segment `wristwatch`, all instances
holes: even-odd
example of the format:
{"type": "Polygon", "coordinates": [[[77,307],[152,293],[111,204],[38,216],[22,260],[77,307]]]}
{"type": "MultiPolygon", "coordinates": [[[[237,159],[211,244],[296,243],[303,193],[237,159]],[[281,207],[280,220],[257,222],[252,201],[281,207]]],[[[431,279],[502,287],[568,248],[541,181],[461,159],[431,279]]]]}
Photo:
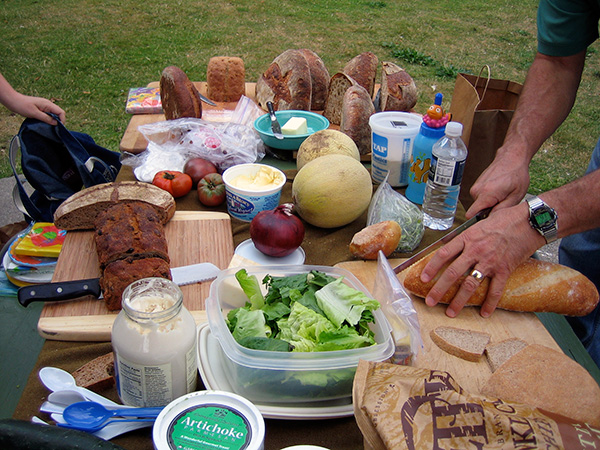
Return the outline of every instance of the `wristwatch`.
{"type": "Polygon", "coordinates": [[[545,239],[547,244],[556,240],[558,236],[558,232],[557,215],[554,209],[547,205],[546,203],[536,196],[526,200],[529,207],[529,221],[533,229],[539,232],[545,239]]]}

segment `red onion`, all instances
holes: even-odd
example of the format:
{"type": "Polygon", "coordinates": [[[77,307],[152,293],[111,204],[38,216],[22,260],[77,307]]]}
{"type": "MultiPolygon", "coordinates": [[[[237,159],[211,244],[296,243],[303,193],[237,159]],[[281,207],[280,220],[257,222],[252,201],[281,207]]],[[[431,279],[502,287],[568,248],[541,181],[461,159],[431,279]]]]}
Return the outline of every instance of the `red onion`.
{"type": "Polygon", "coordinates": [[[303,240],[305,232],[303,223],[299,218],[292,213],[293,204],[287,203],[279,206],[272,210],[259,212],[252,220],[250,224],[250,235],[253,242],[257,249],[268,256],[279,257],[287,256],[296,250],[301,244],[303,240]]]}

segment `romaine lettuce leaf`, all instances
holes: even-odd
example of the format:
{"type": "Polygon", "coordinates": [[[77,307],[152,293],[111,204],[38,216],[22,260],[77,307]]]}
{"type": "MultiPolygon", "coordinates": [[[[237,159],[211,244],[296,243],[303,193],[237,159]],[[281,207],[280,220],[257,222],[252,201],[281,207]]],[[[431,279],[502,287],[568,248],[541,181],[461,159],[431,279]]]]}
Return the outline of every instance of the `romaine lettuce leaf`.
{"type": "Polygon", "coordinates": [[[352,288],[344,283],[342,276],[336,280],[328,284],[315,293],[318,305],[324,312],[326,316],[337,328],[341,327],[344,321],[353,326],[358,324],[361,319],[363,311],[379,309],[379,301],[370,298],[360,291],[352,288]]]}
{"type": "Polygon", "coordinates": [[[319,335],[324,331],[334,331],[335,329],[332,323],[323,316],[315,312],[298,302],[294,302],[291,309],[288,319],[281,319],[277,324],[280,331],[276,337],[286,341],[294,346],[294,351],[313,351],[317,344],[319,335]]]}
{"type": "Polygon", "coordinates": [[[262,310],[251,310],[244,308],[239,308],[235,314],[235,326],[232,333],[237,342],[246,337],[269,337],[272,333],[270,327],[266,325],[265,317],[262,310]]]}
{"type": "Polygon", "coordinates": [[[240,269],[235,275],[242,289],[249,299],[251,304],[251,309],[257,310],[263,307],[264,303],[264,298],[262,294],[261,288],[257,278],[255,275],[249,275],[245,269],[240,269]]]}

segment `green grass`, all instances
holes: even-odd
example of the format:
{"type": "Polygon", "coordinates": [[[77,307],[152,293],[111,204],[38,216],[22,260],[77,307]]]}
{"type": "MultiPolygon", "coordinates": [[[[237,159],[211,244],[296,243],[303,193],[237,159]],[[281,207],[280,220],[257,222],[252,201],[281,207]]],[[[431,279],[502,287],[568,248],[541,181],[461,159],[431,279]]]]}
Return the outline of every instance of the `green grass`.
{"type": "MultiPolygon", "coordinates": [[[[130,0],[3,0],[0,12],[2,43],[0,47],[0,70],[16,89],[24,93],[52,98],[67,112],[67,127],[88,133],[101,145],[116,151],[130,118],[123,110],[128,90],[158,80],[162,69],[170,64],[180,66],[192,80],[204,80],[208,61],[213,56],[222,55],[243,57],[248,81],[253,82],[275,57],[286,49],[306,47],[319,53],[332,75],[350,59],[362,51],[372,51],[381,59],[398,63],[412,75],[420,90],[417,112],[425,112],[437,92],[443,92],[445,107],[450,103],[457,72],[477,73],[484,64],[491,65],[493,77],[522,82],[536,49],[536,0],[473,0],[468,2],[399,0],[376,1],[358,0],[285,0],[175,1],[145,2],[130,0]]],[[[569,181],[583,173],[599,131],[595,106],[600,70],[598,55],[592,46],[575,110],[557,134],[546,144],[532,163],[532,193],[546,190],[569,181]]],[[[10,176],[6,155],[9,140],[17,131],[22,119],[0,107],[0,176],[10,176]]]]}

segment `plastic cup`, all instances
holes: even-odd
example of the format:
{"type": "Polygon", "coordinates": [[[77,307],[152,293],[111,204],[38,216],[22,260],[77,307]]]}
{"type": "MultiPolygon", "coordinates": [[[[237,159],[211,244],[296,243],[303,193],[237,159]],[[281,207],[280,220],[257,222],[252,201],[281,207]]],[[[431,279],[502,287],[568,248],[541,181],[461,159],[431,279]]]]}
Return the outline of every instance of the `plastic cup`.
{"type": "Polygon", "coordinates": [[[391,111],[377,113],[370,116],[369,122],[372,132],[372,178],[375,183],[382,183],[388,175],[388,183],[394,187],[407,186],[413,145],[422,122],[421,116],[412,113],[391,111]]]}
{"type": "Polygon", "coordinates": [[[228,213],[233,217],[242,221],[249,222],[261,211],[272,210],[276,208],[279,204],[282,189],[286,181],[285,174],[280,170],[274,167],[262,164],[250,163],[248,164],[241,164],[228,168],[223,174],[223,179],[226,189],[226,202],[228,213]],[[236,186],[236,178],[243,175],[254,177],[262,168],[279,175],[280,183],[274,184],[253,189],[245,189],[236,186]]]}

